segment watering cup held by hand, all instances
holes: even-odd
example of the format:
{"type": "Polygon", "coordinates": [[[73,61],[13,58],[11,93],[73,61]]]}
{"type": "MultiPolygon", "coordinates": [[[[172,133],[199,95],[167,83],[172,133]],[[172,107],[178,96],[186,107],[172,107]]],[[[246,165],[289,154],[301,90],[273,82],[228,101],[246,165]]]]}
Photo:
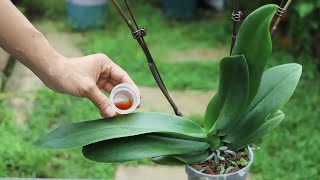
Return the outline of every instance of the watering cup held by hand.
{"type": "Polygon", "coordinates": [[[121,114],[128,114],[132,112],[137,108],[140,103],[140,93],[138,89],[134,86],[130,84],[126,83],[122,83],[114,87],[110,95],[110,102],[111,106],[115,111],[116,113],[121,114]]]}

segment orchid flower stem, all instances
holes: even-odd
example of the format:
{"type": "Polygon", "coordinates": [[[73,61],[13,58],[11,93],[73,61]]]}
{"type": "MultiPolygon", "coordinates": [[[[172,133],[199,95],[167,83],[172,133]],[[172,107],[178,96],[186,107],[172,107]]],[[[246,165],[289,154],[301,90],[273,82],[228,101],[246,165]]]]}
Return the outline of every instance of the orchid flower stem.
{"type": "Polygon", "coordinates": [[[292,2],[292,0],[288,0],[288,1],[285,6],[284,9],[285,7],[286,11],[292,2]]]}
{"type": "MultiPolygon", "coordinates": [[[[230,56],[232,53],[232,51],[235,44],[237,33],[237,29],[238,21],[239,21],[241,17],[241,13],[240,15],[239,20],[237,20],[233,19],[233,16],[232,18],[233,22],[232,33],[232,39],[230,51],[230,56]]],[[[240,5],[240,0],[234,0],[233,5],[234,3],[233,7],[233,11],[232,16],[236,13],[239,13],[240,5]]]]}
{"type": "MultiPolygon", "coordinates": [[[[274,37],[276,31],[278,26],[281,21],[282,16],[281,18],[281,16],[277,16],[277,18],[275,22],[272,27],[271,32],[271,37],[274,37]]],[[[283,10],[284,10],[286,11],[292,2],[292,0],[288,0],[284,7],[283,6],[283,10]]],[[[284,2],[280,3],[283,4],[283,3],[284,2]]],[[[280,6],[281,8],[281,5],[280,6]]]]}

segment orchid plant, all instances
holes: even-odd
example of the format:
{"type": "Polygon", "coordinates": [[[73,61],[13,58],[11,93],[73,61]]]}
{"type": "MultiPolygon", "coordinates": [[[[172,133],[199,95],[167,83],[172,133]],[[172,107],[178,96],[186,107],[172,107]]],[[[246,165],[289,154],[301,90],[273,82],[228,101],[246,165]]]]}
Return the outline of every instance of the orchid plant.
{"type": "Polygon", "coordinates": [[[107,163],[122,162],[146,158],[151,158],[156,163],[169,165],[198,163],[213,156],[220,156],[216,152],[224,151],[231,154],[245,148],[267,134],[282,122],[285,116],[281,109],[293,94],[299,80],[302,70],[301,65],[293,63],[281,65],[265,70],[266,63],[272,51],[272,44],[270,32],[270,25],[273,17],[278,7],[277,5],[265,5],[252,13],[245,19],[240,28],[231,55],[222,59],[220,63],[220,76],[218,92],[209,103],[206,110],[204,127],[186,118],[168,114],[153,112],[134,113],[116,117],[75,123],[59,127],[49,134],[36,142],[36,145],[46,148],[55,149],[66,149],[82,147],[82,152],[85,157],[93,161],[107,163]]]}

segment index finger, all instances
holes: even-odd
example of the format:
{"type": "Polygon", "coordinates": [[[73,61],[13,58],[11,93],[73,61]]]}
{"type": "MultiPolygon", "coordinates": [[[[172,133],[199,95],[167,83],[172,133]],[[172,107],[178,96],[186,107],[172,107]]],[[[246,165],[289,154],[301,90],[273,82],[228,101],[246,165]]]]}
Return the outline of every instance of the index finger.
{"type": "Polygon", "coordinates": [[[118,84],[124,83],[128,83],[133,85],[138,89],[136,85],[132,79],[131,78],[126,71],[124,71],[121,67],[114,63],[113,63],[110,73],[109,77],[110,79],[110,83],[111,81],[114,86],[116,86],[118,84]]]}

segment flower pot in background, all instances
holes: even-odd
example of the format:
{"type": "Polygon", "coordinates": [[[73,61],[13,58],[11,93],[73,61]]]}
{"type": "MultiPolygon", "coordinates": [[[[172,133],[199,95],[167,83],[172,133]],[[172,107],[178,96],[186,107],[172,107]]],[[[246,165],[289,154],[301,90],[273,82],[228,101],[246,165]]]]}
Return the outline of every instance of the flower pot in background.
{"type": "Polygon", "coordinates": [[[197,0],[183,0],[185,1],[179,0],[163,0],[164,15],[168,18],[172,19],[185,20],[189,20],[193,19],[196,13],[197,4],[197,0]]]}
{"type": "Polygon", "coordinates": [[[93,29],[103,27],[106,22],[106,14],[107,0],[67,0],[67,11],[68,21],[71,27],[76,30],[80,30],[93,29]]]}
{"type": "Polygon", "coordinates": [[[251,148],[247,148],[249,149],[249,153],[248,153],[250,161],[248,165],[242,169],[236,172],[231,173],[227,174],[219,175],[211,175],[199,172],[189,165],[185,166],[185,170],[187,174],[188,178],[188,180],[246,180],[249,170],[254,158],[254,156],[251,148]]]}

